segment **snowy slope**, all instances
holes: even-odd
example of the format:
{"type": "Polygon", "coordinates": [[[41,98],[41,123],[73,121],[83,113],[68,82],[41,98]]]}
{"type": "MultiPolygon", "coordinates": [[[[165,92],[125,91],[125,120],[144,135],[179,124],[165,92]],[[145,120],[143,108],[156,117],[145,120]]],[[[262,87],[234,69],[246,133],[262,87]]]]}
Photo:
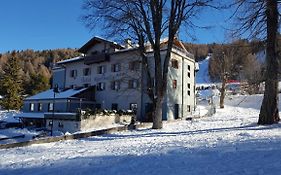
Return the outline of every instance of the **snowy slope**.
{"type": "Polygon", "coordinates": [[[25,174],[30,175],[37,174],[41,175],[48,174],[57,174],[66,175],[70,174],[121,175],[125,175],[129,174],[140,175],[147,174],[152,175],[156,174],[167,175],[180,174],[199,175],[221,175],[254,174],[261,175],[280,174],[281,170],[281,125],[261,126],[256,125],[260,105],[262,98],[261,94],[253,96],[241,96],[227,97],[225,109],[217,109],[217,113],[213,117],[197,119],[192,121],[177,121],[164,124],[164,129],[160,130],[143,129],[135,131],[121,132],[114,134],[92,137],[92,138],[46,144],[34,145],[28,147],[0,150],[0,174],[25,174]]]}
{"type": "Polygon", "coordinates": [[[209,77],[209,73],[208,68],[210,56],[207,56],[205,59],[199,62],[199,70],[196,75],[196,84],[212,83],[211,82],[211,81],[209,77]]]}

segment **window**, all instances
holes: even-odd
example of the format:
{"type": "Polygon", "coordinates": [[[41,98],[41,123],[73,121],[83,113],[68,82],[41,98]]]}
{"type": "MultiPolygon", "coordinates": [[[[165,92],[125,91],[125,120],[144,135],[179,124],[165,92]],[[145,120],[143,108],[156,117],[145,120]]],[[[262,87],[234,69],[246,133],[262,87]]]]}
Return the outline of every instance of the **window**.
{"type": "Polygon", "coordinates": [[[188,65],[188,69],[190,72],[190,65],[188,65]]]}
{"type": "Polygon", "coordinates": [[[187,84],[188,89],[190,89],[190,83],[187,84]]]}
{"type": "Polygon", "coordinates": [[[187,111],[190,112],[191,112],[191,108],[190,105],[187,105],[187,111]]]}
{"type": "Polygon", "coordinates": [[[111,89],[114,90],[119,90],[120,88],[120,81],[114,81],[112,82],[111,83],[111,89]]]}
{"type": "Polygon", "coordinates": [[[105,90],[105,83],[104,82],[100,82],[99,84],[98,82],[97,89],[98,91],[102,91],[105,90]]]}
{"type": "Polygon", "coordinates": [[[190,96],[190,90],[188,90],[187,94],[188,92],[188,96],[190,96]]]}
{"type": "Polygon", "coordinates": [[[173,89],[176,89],[177,87],[177,80],[173,80],[173,89]]]}
{"type": "Polygon", "coordinates": [[[178,69],[178,60],[174,59],[171,60],[172,66],[173,68],[178,69]]]}
{"type": "Polygon", "coordinates": [[[136,111],[137,109],[137,103],[130,103],[130,110],[136,111]]]}
{"type": "Polygon", "coordinates": [[[133,61],[129,63],[129,70],[136,71],[140,69],[140,65],[139,61],[133,61]]]}
{"type": "Polygon", "coordinates": [[[138,80],[129,80],[129,84],[128,85],[129,89],[136,89],[139,85],[138,80]]]}
{"type": "Polygon", "coordinates": [[[34,103],[30,103],[30,111],[33,112],[34,110],[34,105],[35,107],[34,103]]]}
{"type": "Polygon", "coordinates": [[[113,103],[112,106],[112,110],[118,110],[118,104],[117,103],[113,103]]]}
{"type": "Polygon", "coordinates": [[[121,71],[121,64],[113,64],[111,67],[111,71],[113,72],[117,72],[121,71]]]}
{"type": "Polygon", "coordinates": [[[190,79],[190,72],[188,72],[188,76],[190,79]]]}
{"type": "Polygon", "coordinates": [[[53,103],[49,103],[48,106],[48,111],[53,111],[54,110],[54,106],[53,103]]]}
{"type": "Polygon", "coordinates": [[[38,111],[42,111],[43,107],[43,105],[44,104],[40,103],[38,105],[38,111]]]}
{"type": "Polygon", "coordinates": [[[63,128],[63,126],[64,126],[62,122],[58,122],[58,127],[63,128]]]}
{"type": "Polygon", "coordinates": [[[174,115],[175,119],[178,119],[179,117],[179,104],[175,104],[174,109],[174,115]]]}
{"type": "Polygon", "coordinates": [[[71,70],[70,75],[72,78],[76,78],[77,76],[77,70],[71,70]]]}
{"type": "Polygon", "coordinates": [[[105,72],[105,66],[98,66],[97,69],[98,67],[97,72],[99,74],[104,74],[105,72]]]}
{"type": "Polygon", "coordinates": [[[89,76],[91,73],[91,72],[90,68],[85,68],[83,71],[83,75],[85,76],[89,76]]]}

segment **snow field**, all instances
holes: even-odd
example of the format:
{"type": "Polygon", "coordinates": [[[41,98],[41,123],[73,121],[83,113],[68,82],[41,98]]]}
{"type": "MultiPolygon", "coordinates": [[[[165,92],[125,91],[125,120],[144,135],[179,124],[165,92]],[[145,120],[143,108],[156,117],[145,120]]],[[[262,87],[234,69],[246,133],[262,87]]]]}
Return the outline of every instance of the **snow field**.
{"type": "Polygon", "coordinates": [[[213,117],[195,119],[191,121],[180,121],[165,123],[162,130],[143,129],[100,136],[93,137],[79,140],[63,141],[54,143],[34,145],[28,147],[0,150],[0,174],[63,174],[100,174],[104,175],[117,174],[123,175],[130,174],[160,174],[164,175],[177,174],[200,174],[217,175],[256,174],[260,175],[281,174],[281,124],[269,126],[256,126],[260,105],[262,98],[261,94],[254,96],[239,96],[227,97],[226,102],[225,109],[217,109],[217,113],[213,117]]]}

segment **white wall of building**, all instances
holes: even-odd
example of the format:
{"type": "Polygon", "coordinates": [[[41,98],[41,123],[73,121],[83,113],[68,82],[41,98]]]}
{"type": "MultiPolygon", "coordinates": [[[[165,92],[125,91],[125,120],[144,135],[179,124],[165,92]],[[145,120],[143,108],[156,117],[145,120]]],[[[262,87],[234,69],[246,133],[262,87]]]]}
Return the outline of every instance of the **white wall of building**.
{"type": "MultiPolygon", "coordinates": [[[[129,70],[129,64],[133,61],[141,61],[141,58],[136,51],[127,51],[125,52],[117,52],[110,55],[110,61],[101,62],[89,65],[85,65],[83,60],[65,64],[65,87],[79,86],[83,86],[86,84],[98,86],[98,83],[105,83],[105,90],[101,91],[96,91],[96,103],[99,103],[103,109],[111,109],[113,103],[118,104],[118,109],[130,109],[130,104],[136,103],[138,107],[138,118],[143,117],[145,109],[145,104],[151,102],[146,94],[142,94],[141,89],[145,89],[146,80],[143,80],[143,84],[141,84],[141,78],[145,78],[145,76],[142,77],[142,68],[136,71],[129,70]],[[133,79],[139,80],[139,86],[134,89],[128,89],[129,80],[133,79]],[[111,90],[111,81],[119,81],[121,82],[119,90],[111,90]],[[117,72],[112,72],[111,67],[112,65],[117,63],[121,65],[121,71],[117,72]],[[86,68],[90,68],[91,72],[90,76],[84,76],[82,71],[86,68]],[[98,74],[98,66],[106,66],[104,74],[98,74]],[[77,75],[75,78],[70,76],[72,70],[77,70],[77,75]]],[[[188,57],[186,53],[173,49],[171,56],[171,60],[174,59],[178,61],[178,69],[172,68],[170,62],[169,70],[167,92],[167,96],[165,99],[164,109],[163,113],[165,113],[164,119],[175,119],[175,104],[178,104],[179,109],[178,112],[180,117],[185,117],[191,113],[195,105],[195,95],[194,93],[195,77],[194,73],[195,63],[194,59],[188,57]],[[177,80],[177,89],[173,88],[173,81],[177,80]],[[190,84],[190,88],[188,88],[188,84],[190,84]],[[190,111],[187,109],[190,108],[190,111]]],[[[89,50],[89,54],[93,51],[106,48],[107,47],[100,44],[89,50]]],[[[154,61],[152,57],[149,60],[149,64],[154,66],[154,61]]],[[[154,76],[154,67],[152,66],[150,70],[153,78],[154,76]]],[[[165,52],[162,52],[162,58],[165,58],[165,52]]]]}

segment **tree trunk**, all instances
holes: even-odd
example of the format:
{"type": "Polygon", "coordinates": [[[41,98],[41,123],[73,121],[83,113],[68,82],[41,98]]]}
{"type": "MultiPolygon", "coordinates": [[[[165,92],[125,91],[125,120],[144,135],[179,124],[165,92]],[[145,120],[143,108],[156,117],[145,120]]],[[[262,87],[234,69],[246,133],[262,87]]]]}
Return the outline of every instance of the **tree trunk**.
{"type": "Polygon", "coordinates": [[[161,129],[163,127],[162,116],[162,111],[163,97],[160,97],[158,100],[157,99],[154,107],[153,116],[153,124],[152,129],[161,129]]]}
{"type": "Polygon", "coordinates": [[[221,89],[220,93],[221,91],[220,100],[220,108],[224,108],[224,101],[225,95],[226,83],[227,79],[225,73],[223,73],[222,78],[223,76],[222,81],[222,85],[221,89]]]}
{"type": "Polygon", "coordinates": [[[278,64],[277,43],[278,21],[278,12],[277,1],[275,0],[267,0],[266,4],[267,6],[266,12],[267,22],[267,36],[266,59],[266,72],[265,89],[264,96],[261,107],[259,117],[258,124],[264,125],[269,124],[278,123],[280,119],[279,117],[278,104],[278,64]]]}

